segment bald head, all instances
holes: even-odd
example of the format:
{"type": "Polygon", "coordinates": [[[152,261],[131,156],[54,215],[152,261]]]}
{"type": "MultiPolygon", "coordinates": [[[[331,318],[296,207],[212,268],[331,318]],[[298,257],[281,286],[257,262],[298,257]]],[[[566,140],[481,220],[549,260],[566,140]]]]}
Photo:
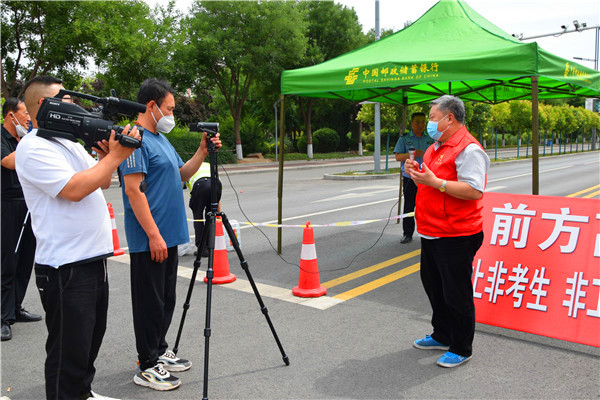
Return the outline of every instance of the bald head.
{"type": "Polygon", "coordinates": [[[25,104],[32,120],[34,128],[38,128],[36,117],[43,99],[47,97],[54,97],[63,87],[60,79],[49,76],[38,76],[25,83],[24,98],[25,104]]]}

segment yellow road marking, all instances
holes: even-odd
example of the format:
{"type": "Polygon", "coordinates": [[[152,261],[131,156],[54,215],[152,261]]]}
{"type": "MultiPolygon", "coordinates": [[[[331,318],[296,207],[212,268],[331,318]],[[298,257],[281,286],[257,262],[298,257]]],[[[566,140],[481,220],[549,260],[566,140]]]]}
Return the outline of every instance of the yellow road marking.
{"type": "Polygon", "coordinates": [[[589,198],[594,197],[600,194],[600,191],[595,191],[597,192],[593,192],[585,196],[582,197],[584,198],[589,198]]]}
{"type": "Polygon", "coordinates": [[[332,297],[334,298],[345,301],[353,298],[373,290],[402,278],[415,272],[420,269],[420,263],[417,263],[388,275],[363,285],[340,294],[332,297]]]}
{"type": "Polygon", "coordinates": [[[419,249],[403,255],[402,255],[372,266],[360,270],[326,282],[321,285],[327,288],[330,288],[344,283],[358,278],[373,272],[380,270],[408,259],[416,256],[420,254],[421,250],[419,249]]]}
{"type": "MultiPolygon", "coordinates": [[[[567,195],[566,197],[574,197],[587,192],[591,191],[595,189],[600,188],[600,185],[596,185],[596,186],[591,187],[578,192],[567,195]]],[[[599,192],[593,193],[591,197],[596,194],[599,192]]]]}

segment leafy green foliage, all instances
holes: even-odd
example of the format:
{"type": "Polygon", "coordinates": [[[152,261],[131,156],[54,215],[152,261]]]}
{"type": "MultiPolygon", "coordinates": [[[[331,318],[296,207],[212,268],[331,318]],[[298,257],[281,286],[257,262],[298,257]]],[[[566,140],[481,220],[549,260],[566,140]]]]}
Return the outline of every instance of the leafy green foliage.
{"type": "Polygon", "coordinates": [[[316,152],[324,153],[331,152],[337,150],[340,140],[338,133],[334,130],[329,128],[322,128],[314,132],[313,139],[316,139],[317,143],[314,147],[316,152]]]}
{"type": "MultiPolygon", "coordinates": [[[[194,154],[198,148],[202,139],[202,133],[198,132],[191,132],[187,126],[177,125],[166,137],[184,162],[188,161],[194,154]]],[[[236,163],[235,155],[225,146],[224,146],[218,150],[218,162],[221,164],[227,164],[236,163]]]]}
{"type": "Polygon", "coordinates": [[[195,88],[208,82],[214,83],[226,100],[233,118],[236,144],[241,144],[240,125],[243,106],[248,97],[250,88],[254,80],[277,81],[282,70],[288,66],[294,65],[304,52],[306,41],[304,34],[306,25],[298,7],[289,2],[210,1],[197,1],[193,7],[194,13],[183,20],[185,35],[184,45],[176,52],[175,62],[177,71],[187,71],[181,83],[195,88]]]}
{"type": "Polygon", "coordinates": [[[156,76],[158,71],[163,71],[163,77],[167,76],[168,60],[166,48],[169,43],[168,33],[174,25],[175,17],[168,12],[151,13],[147,4],[140,0],[114,1],[2,1],[2,29],[1,42],[3,66],[2,77],[2,95],[20,95],[23,82],[38,75],[54,74],[60,77],[68,88],[79,88],[83,80],[81,70],[88,67],[92,58],[103,73],[98,75],[107,84],[103,94],[108,95],[110,88],[116,88],[120,97],[131,98],[143,79],[151,75],[156,76]]]}

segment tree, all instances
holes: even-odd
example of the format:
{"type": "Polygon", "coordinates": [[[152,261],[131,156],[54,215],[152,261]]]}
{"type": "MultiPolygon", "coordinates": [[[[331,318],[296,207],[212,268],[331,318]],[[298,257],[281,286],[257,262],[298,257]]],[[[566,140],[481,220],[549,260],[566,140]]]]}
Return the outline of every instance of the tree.
{"type": "MultiPolygon", "coordinates": [[[[355,11],[332,1],[306,1],[298,3],[300,8],[306,16],[308,25],[308,44],[304,56],[297,67],[304,67],[318,64],[360,47],[366,43],[355,11]]],[[[298,97],[298,102],[304,122],[307,141],[307,154],[309,158],[313,158],[312,125],[311,127],[312,110],[315,99],[298,97]]]]}
{"type": "Polygon", "coordinates": [[[497,130],[501,128],[502,134],[502,147],[506,146],[505,145],[505,135],[506,127],[510,120],[510,107],[509,103],[503,103],[493,104],[490,112],[491,116],[491,126],[497,130]]]}
{"type": "Polygon", "coordinates": [[[171,81],[173,74],[173,56],[177,49],[183,41],[182,34],[179,28],[182,17],[181,12],[176,9],[173,0],[165,7],[158,6],[151,11],[145,3],[141,2],[126,3],[112,2],[101,2],[106,5],[112,5],[118,16],[110,20],[111,28],[103,29],[99,33],[100,44],[95,51],[95,62],[102,71],[97,77],[105,82],[106,91],[115,88],[119,97],[135,98],[142,82],[148,78],[156,78],[171,81]]]}
{"type": "Polygon", "coordinates": [[[238,159],[243,158],[240,125],[243,105],[247,99],[252,84],[255,80],[268,81],[278,81],[282,70],[296,63],[305,51],[306,41],[305,34],[306,24],[298,7],[292,2],[206,1],[198,1],[192,6],[193,14],[182,21],[185,29],[185,44],[175,53],[176,73],[179,78],[179,83],[195,87],[205,87],[214,83],[225,99],[233,118],[236,144],[236,152],[238,159]]]}
{"type": "MultiPolygon", "coordinates": [[[[87,68],[93,58],[97,61],[112,59],[113,64],[129,61],[114,59],[116,53],[120,56],[136,49],[143,40],[143,36],[139,29],[139,24],[144,24],[149,14],[149,7],[141,0],[104,2],[96,1],[2,1],[1,53],[2,62],[0,74],[2,78],[2,96],[20,96],[23,82],[38,75],[55,74],[63,79],[67,87],[75,87],[81,83],[81,70],[87,68]]],[[[132,75],[127,75],[123,81],[131,81],[132,75]]],[[[131,68],[139,67],[139,63],[131,68]]]]}
{"type": "Polygon", "coordinates": [[[472,103],[472,112],[469,116],[469,118],[465,121],[470,133],[478,139],[485,138],[488,126],[489,127],[491,110],[492,106],[490,104],[478,102],[474,102],[476,103],[472,103]]]}

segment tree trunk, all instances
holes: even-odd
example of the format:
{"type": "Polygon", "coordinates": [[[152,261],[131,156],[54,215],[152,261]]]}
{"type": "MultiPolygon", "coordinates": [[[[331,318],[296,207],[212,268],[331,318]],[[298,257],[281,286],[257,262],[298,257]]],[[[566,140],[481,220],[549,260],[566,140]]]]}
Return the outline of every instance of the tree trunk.
{"type": "Polygon", "coordinates": [[[313,159],[313,143],[311,122],[312,108],[313,103],[315,99],[309,98],[306,102],[305,106],[303,99],[300,97],[299,102],[300,108],[303,116],[305,127],[305,134],[307,138],[307,155],[309,159],[313,159]]]}
{"type": "Polygon", "coordinates": [[[242,141],[241,143],[240,127],[241,113],[236,113],[234,116],[234,126],[236,149],[236,156],[238,160],[243,160],[242,141]]]}

